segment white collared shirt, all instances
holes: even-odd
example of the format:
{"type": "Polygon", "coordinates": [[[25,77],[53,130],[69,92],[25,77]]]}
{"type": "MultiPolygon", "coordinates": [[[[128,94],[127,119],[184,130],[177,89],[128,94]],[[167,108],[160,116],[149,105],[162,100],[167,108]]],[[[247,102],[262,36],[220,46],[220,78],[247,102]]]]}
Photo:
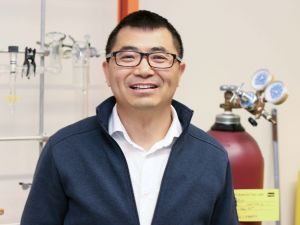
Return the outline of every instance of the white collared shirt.
{"type": "Polygon", "coordinates": [[[125,156],[128,165],[136,203],[140,222],[140,225],[150,225],[152,221],[153,216],[158,196],[162,179],[172,146],[177,138],[179,137],[182,132],[182,128],[175,109],[171,105],[172,113],[172,123],[165,137],[161,140],[157,142],[148,150],[146,150],[132,141],[125,129],[118,115],[117,110],[115,105],[109,120],[109,133],[120,146],[125,156]]]}

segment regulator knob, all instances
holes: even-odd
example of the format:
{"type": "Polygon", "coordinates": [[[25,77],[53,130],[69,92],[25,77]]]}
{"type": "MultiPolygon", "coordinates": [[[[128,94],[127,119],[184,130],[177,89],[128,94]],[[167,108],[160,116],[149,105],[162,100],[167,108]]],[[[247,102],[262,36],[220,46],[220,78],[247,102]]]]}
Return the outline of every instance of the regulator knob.
{"type": "Polygon", "coordinates": [[[220,88],[221,91],[228,91],[235,92],[233,91],[237,90],[238,86],[234,85],[221,85],[220,88]]]}
{"type": "Polygon", "coordinates": [[[253,126],[257,126],[258,125],[256,120],[254,118],[250,117],[248,119],[249,123],[253,126]]]}

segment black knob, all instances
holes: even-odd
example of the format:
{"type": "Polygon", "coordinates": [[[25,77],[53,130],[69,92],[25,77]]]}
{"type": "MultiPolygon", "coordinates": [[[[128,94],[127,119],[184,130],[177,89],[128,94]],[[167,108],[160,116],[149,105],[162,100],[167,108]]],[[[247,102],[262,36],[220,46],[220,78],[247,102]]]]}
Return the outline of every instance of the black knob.
{"type": "Polygon", "coordinates": [[[257,126],[258,125],[256,121],[256,120],[251,117],[248,118],[249,123],[253,126],[257,126]]]}

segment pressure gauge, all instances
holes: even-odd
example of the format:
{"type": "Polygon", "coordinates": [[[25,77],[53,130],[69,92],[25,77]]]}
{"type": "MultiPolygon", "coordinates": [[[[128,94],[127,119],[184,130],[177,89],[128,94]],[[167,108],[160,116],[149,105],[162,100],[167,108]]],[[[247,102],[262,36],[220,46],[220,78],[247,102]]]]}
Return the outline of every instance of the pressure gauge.
{"type": "Polygon", "coordinates": [[[255,73],[252,79],[252,87],[256,90],[260,91],[264,90],[267,86],[273,79],[273,77],[267,69],[261,69],[256,72],[255,73]]]}
{"type": "Polygon", "coordinates": [[[279,81],[275,81],[268,85],[265,91],[265,100],[272,103],[277,105],[282,103],[287,99],[288,95],[286,88],[284,86],[283,82],[279,81]]]}

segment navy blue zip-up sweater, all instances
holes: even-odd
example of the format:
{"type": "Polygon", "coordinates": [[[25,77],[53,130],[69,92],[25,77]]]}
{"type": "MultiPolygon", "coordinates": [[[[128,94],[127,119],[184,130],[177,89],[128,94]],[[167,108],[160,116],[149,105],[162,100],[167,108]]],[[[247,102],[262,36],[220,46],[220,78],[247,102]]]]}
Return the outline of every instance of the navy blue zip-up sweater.
{"type": "MultiPolygon", "coordinates": [[[[116,100],[112,96],[97,107],[97,115],[83,120],[60,130],[50,138],[40,156],[35,173],[32,186],[25,206],[20,225],[140,225],[127,163],[125,158],[119,146],[108,133],[108,120],[116,100]]],[[[182,133],[173,146],[163,177],[153,218],[152,225],[238,225],[231,179],[231,173],[227,155],[220,144],[207,134],[191,124],[192,111],[178,101],[173,101],[172,104],[176,110],[183,129],[182,133]]]]}

